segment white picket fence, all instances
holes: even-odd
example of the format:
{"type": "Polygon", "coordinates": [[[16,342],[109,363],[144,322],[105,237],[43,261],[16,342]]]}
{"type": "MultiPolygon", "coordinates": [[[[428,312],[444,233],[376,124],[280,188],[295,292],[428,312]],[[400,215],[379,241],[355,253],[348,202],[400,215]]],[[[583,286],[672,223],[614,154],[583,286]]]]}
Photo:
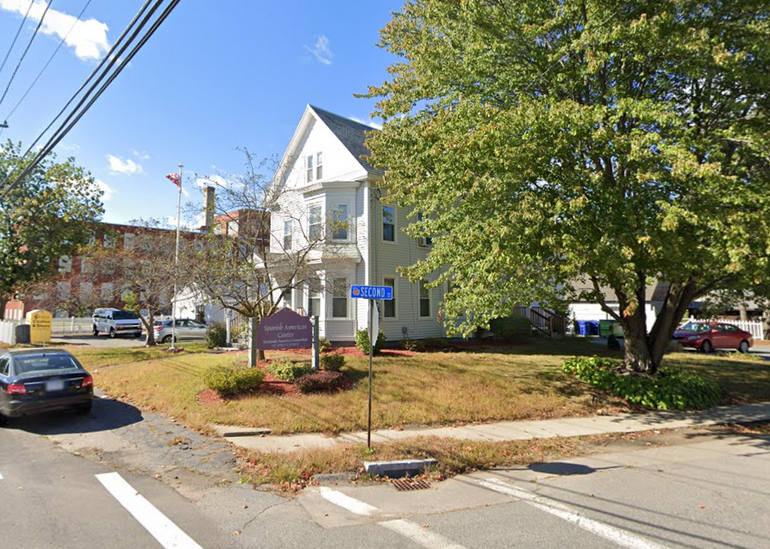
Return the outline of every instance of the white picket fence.
{"type": "Polygon", "coordinates": [[[53,334],[84,334],[90,332],[92,328],[92,321],[91,317],[65,317],[63,318],[53,318],[51,328],[53,334]]]}
{"type": "Polygon", "coordinates": [[[716,318],[714,320],[731,324],[736,326],[741,329],[751,333],[754,338],[760,340],[764,338],[763,321],[746,321],[716,318]]]}

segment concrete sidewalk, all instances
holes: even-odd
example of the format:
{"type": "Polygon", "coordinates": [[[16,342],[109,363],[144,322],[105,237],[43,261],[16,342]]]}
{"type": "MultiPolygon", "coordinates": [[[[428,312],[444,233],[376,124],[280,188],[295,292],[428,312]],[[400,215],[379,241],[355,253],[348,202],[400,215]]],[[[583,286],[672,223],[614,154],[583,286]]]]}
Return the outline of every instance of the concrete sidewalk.
{"type": "MultiPolygon", "coordinates": [[[[378,430],[372,432],[372,444],[424,436],[446,437],[474,441],[487,441],[494,442],[555,437],[566,437],[610,433],[624,433],[658,429],[669,429],[762,421],[770,421],[770,402],[757,404],[717,407],[706,411],[690,412],[655,412],[606,416],[577,417],[531,421],[513,421],[455,427],[425,428],[397,430],[378,430]]],[[[343,433],[334,437],[315,433],[280,436],[267,434],[262,430],[231,426],[214,425],[218,433],[237,446],[266,453],[283,453],[312,448],[331,448],[342,445],[358,443],[366,444],[367,432],[343,433]]]]}

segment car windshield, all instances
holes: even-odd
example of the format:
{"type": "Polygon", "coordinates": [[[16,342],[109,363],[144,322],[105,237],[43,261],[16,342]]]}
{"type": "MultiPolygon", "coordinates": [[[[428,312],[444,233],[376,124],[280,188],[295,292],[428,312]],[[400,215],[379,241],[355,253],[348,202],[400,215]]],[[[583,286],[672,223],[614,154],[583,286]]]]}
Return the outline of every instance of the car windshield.
{"type": "Polygon", "coordinates": [[[139,319],[137,315],[133,313],[125,311],[115,311],[113,314],[113,320],[132,320],[139,319]]]}
{"type": "Polygon", "coordinates": [[[33,355],[29,356],[17,357],[14,361],[14,371],[16,375],[36,375],[42,373],[63,373],[80,369],[79,364],[75,361],[73,357],[65,355],[33,355]]]}
{"type": "Polygon", "coordinates": [[[695,333],[702,332],[708,332],[710,329],[710,325],[706,323],[698,322],[694,322],[690,321],[679,328],[679,330],[686,331],[697,332],[695,333]]]}

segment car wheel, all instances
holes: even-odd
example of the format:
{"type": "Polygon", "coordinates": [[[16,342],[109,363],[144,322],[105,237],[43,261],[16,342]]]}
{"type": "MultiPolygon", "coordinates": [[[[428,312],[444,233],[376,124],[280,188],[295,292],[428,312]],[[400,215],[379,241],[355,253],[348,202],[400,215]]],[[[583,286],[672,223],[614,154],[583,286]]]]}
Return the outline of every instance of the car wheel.
{"type": "Polygon", "coordinates": [[[142,334],[140,333],[138,333],[133,336],[137,338],[141,337],[142,334]]]}
{"type": "Polygon", "coordinates": [[[163,343],[170,343],[172,339],[172,337],[171,335],[167,335],[163,337],[161,341],[163,343]]]}
{"type": "Polygon", "coordinates": [[[0,427],[2,427],[8,424],[9,420],[9,418],[8,418],[1,413],[0,414],[0,427]]]}
{"type": "Polygon", "coordinates": [[[75,412],[80,415],[86,415],[90,413],[92,409],[92,402],[88,402],[77,406],[75,408],[75,412]]]}
{"type": "Polygon", "coordinates": [[[110,328],[109,335],[110,338],[114,338],[116,337],[116,333],[114,328],[110,328]]]}
{"type": "Polygon", "coordinates": [[[94,336],[98,336],[99,335],[99,331],[95,325],[93,328],[93,334],[94,336]]]}
{"type": "Polygon", "coordinates": [[[712,343],[708,340],[705,340],[701,345],[700,350],[704,353],[709,353],[713,352],[714,348],[712,343]]]}
{"type": "Polygon", "coordinates": [[[749,351],[749,346],[748,341],[744,340],[742,340],[739,345],[737,349],[740,353],[748,353],[749,351]]]}

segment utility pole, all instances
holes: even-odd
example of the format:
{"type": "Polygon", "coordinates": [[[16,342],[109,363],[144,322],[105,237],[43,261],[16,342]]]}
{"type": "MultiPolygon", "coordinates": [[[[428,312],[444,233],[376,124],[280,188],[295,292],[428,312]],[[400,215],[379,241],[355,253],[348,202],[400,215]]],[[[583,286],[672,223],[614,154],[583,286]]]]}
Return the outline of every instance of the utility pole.
{"type": "Polygon", "coordinates": [[[182,192],[182,174],[183,164],[179,164],[178,206],[175,248],[174,280],[172,306],[172,338],[170,350],[175,351],[176,349],[176,321],[177,289],[178,264],[180,229],[181,200],[182,192]]]}

